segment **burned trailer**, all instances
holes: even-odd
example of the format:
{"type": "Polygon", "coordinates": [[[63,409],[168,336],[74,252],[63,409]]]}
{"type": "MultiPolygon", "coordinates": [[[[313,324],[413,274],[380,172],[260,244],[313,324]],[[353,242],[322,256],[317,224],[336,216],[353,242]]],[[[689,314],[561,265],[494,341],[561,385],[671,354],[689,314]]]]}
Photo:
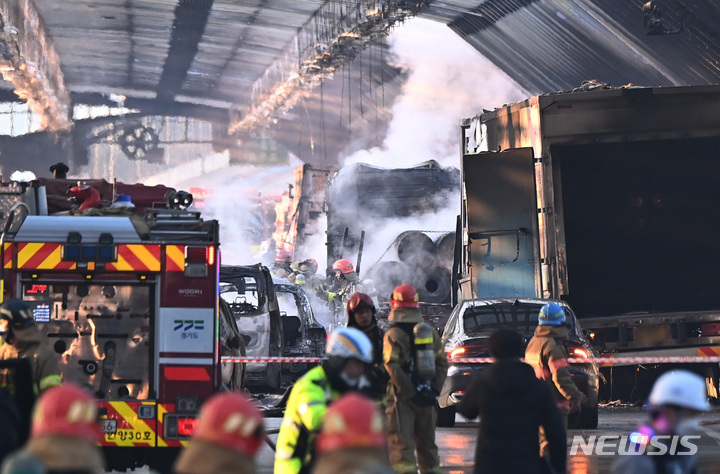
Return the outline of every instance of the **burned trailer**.
{"type": "Polygon", "coordinates": [[[450,310],[452,257],[447,258],[448,235],[453,249],[460,184],[459,169],[440,166],[436,161],[431,160],[412,167],[391,169],[359,164],[343,168],[333,177],[328,191],[327,210],[327,251],[328,275],[333,262],[341,258],[348,258],[355,264],[361,279],[368,283],[364,286],[374,292],[380,307],[380,316],[386,316],[389,311],[388,302],[393,289],[399,284],[410,283],[418,289],[424,314],[440,328],[450,310]],[[443,242],[443,251],[439,252],[439,242],[443,242]]]}
{"type": "MultiPolygon", "coordinates": [[[[463,298],[527,296],[565,300],[572,306],[583,328],[594,333],[594,344],[601,353],[620,356],[703,356],[720,354],[720,257],[715,244],[720,230],[720,114],[720,87],[714,86],[608,88],[541,95],[463,120],[463,188],[461,273],[460,286],[463,298]]],[[[642,366],[602,368],[612,383],[601,396],[639,400],[646,396],[654,376],[642,366]]],[[[706,376],[711,397],[718,397],[718,363],[695,363],[688,367],[706,376]]]]}

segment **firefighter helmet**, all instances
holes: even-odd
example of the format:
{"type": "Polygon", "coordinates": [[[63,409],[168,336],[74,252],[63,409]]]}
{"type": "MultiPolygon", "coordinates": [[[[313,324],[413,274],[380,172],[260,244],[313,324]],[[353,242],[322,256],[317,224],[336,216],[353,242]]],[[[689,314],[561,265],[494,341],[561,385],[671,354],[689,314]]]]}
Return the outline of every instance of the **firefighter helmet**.
{"type": "Polygon", "coordinates": [[[353,272],[354,270],[353,264],[347,259],[339,259],[333,263],[333,270],[340,271],[344,274],[353,272]]]}
{"type": "Polygon", "coordinates": [[[281,262],[285,262],[289,263],[292,261],[292,257],[291,253],[283,249],[281,249],[277,251],[276,257],[276,261],[281,262]]]}
{"type": "Polygon", "coordinates": [[[558,326],[564,323],[566,318],[565,313],[561,306],[556,303],[552,302],[546,304],[541,308],[538,319],[538,325],[556,325],[558,326]]]}
{"type": "Polygon", "coordinates": [[[387,449],[387,441],[384,424],[384,419],[372,400],[358,393],[350,392],[330,405],[325,415],[322,430],[317,439],[317,449],[319,454],[334,450],[346,448],[365,447],[380,449],[387,449]]]}
{"type": "Polygon", "coordinates": [[[699,411],[708,411],[710,407],[707,400],[706,385],[705,380],[700,376],[694,373],[684,370],[672,370],[661,375],[654,384],[648,401],[651,408],[663,405],[672,405],[699,411]]]}
{"type": "Polygon", "coordinates": [[[348,302],[347,307],[347,312],[350,320],[357,309],[368,308],[375,314],[376,310],[373,300],[367,294],[358,292],[353,294],[348,302]]]}
{"type": "Polygon", "coordinates": [[[405,307],[406,308],[419,308],[419,297],[415,288],[407,284],[402,284],[394,289],[390,302],[390,306],[392,309],[405,307]]]}
{"type": "Polygon", "coordinates": [[[310,273],[316,273],[318,269],[318,264],[316,260],[312,258],[308,258],[298,263],[298,268],[301,272],[305,273],[309,272],[310,273]]]}
{"type": "Polygon", "coordinates": [[[202,405],[197,426],[193,434],[193,438],[222,446],[233,451],[241,453],[249,457],[253,457],[261,445],[264,439],[263,418],[258,407],[240,393],[234,392],[224,392],[212,396],[202,405]]]}
{"type": "Polygon", "coordinates": [[[70,383],[65,383],[48,389],[38,398],[33,414],[32,427],[32,436],[47,435],[59,435],[82,439],[94,443],[99,442],[102,437],[98,420],[96,401],[89,393],[78,386],[70,383]]]}
{"type": "Polygon", "coordinates": [[[368,364],[373,361],[373,351],[372,344],[368,337],[361,331],[355,328],[349,327],[340,327],[331,332],[326,347],[326,355],[330,358],[336,358],[345,360],[354,358],[368,364]]]}
{"type": "Polygon", "coordinates": [[[34,324],[33,316],[28,303],[20,299],[12,298],[4,302],[0,307],[0,318],[8,321],[10,329],[24,329],[34,324]]]}

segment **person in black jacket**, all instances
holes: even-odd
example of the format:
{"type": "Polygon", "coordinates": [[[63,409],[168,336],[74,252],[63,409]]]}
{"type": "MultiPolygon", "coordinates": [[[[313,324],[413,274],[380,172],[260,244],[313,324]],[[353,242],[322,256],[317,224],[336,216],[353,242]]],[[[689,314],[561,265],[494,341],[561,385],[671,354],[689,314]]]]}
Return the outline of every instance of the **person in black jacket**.
{"type": "Polygon", "coordinates": [[[457,409],[460,414],[470,419],[480,416],[474,473],[507,473],[514,472],[527,474],[554,472],[563,474],[566,470],[566,433],[562,417],[548,388],[544,382],[536,378],[533,368],[521,361],[524,351],[522,336],[515,331],[500,329],[489,337],[489,351],[495,362],[481,371],[472,382],[457,409]],[[549,442],[549,461],[541,458],[538,432],[541,425],[544,429],[549,442]]]}
{"type": "Polygon", "coordinates": [[[376,400],[384,397],[385,395],[389,378],[384,366],[383,359],[383,341],[384,333],[378,325],[375,306],[370,296],[364,293],[355,293],[351,296],[347,306],[347,310],[348,318],[347,327],[353,327],[362,331],[371,341],[373,348],[373,365],[366,370],[366,376],[370,384],[369,389],[363,390],[364,394],[376,400]]]}

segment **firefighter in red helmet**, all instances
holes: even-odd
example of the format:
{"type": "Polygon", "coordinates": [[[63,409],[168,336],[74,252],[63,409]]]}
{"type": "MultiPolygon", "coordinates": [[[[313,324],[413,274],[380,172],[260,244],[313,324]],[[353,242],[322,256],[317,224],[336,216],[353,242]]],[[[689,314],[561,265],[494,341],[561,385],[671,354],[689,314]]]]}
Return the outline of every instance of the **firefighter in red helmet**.
{"type": "Polygon", "coordinates": [[[376,404],[366,397],[356,393],[348,393],[330,405],[324,417],[322,430],[318,436],[316,444],[317,462],[312,470],[313,474],[334,474],[338,473],[349,474],[361,473],[390,474],[395,473],[388,461],[387,442],[384,417],[376,404]]]}
{"type": "Polygon", "coordinates": [[[335,316],[336,324],[341,324],[346,307],[352,294],[358,292],[366,292],[361,283],[352,263],[350,260],[343,258],[334,262],[332,267],[335,273],[335,277],[331,282],[328,290],[319,295],[323,300],[327,301],[335,316]]]}
{"type": "Polygon", "coordinates": [[[284,249],[278,249],[272,271],[276,276],[283,278],[287,278],[294,271],[291,264],[292,258],[292,254],[284,249]]]}
{"type": "Polygon", "coordinates": [[[378,325],[376,308],[373,301],[370,296],[364,293],[355,293],[350,297],[347,307],[347,316],[348,314],[347,326],[356,328],[362,331],[370,340],[372,344],[374,357],[372,366],[367,369],[366,373],[370,386],[364,393],[374,399],[384,398],[386,391],[388,379],[387,373],[384,367],[382,352],[384,332],[378,325]]]}
{"type": "Polygon", "coordinates": [[[395,288],[390,300],[391,311],[389,316],[390,326],[384,337],[383,358],[389,376],[387,417],[390,460],[396,472],[416,473],[418,467],[421,473],[440,473],[440,466],[437,446],[435,442],[436,400],[447,375],[448,363],[442,348],[439,333],[425,322],[419,309],[419,298],[416,289],[406,283],[395,288]]]}
{"type": "Polygon", "coordinates": [[[78,474],[103,472],[107,466],[99,443],[102,438],[98,417],[96,399],[80,387],[70,383],[64,383],[47,390],[38,399],[33,414],[31,437],[23,449],[5,461],[4,468],[11,466],[20,458],[27,457],[39,460],[48,472],[72,472],[78,474]]]}
{"type": "Polygon", "coordinates": [[[323,289],[323,280],[316,274],[319,267],[317,261],[311,257],[294,264],[294,272],[288,276],[288,280],[304,288],[308,294],[314,294],[323,289]],[[298,279],[301,275],[304,279],[298,279]]]}
{"type": "Polygon", "coordinates": [[[258,407],[239,392],[225,392],[214,395],[204,403],[201,409],[197,425],[189,445],[181,453],[173,467],[176,474],[253,474],[255,470],[254,458],[264,439],[263,418],[258,407]]]}

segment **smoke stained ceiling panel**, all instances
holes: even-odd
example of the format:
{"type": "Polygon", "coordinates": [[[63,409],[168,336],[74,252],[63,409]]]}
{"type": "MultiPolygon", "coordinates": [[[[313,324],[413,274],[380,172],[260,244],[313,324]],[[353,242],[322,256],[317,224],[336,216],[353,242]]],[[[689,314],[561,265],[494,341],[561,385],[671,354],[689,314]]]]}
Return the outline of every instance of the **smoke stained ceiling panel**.
{"type": "Polygon", "coordinates": [[[629,84],[654,86],[720,84],[720,40],[718,36],[720,21],[720,2],[713,0],[655,0],[654,5],[660,19],[660,34],[649,34],[642,8],[646,1],[588,0],[488,0],[476,2],[445,0],[431,3],[419,16],[443,22],[522,86],[534,93],[576,89],[584,80],[595,80],[617,86],[629,84]]]}
{"type": "MultiPolygon", "coordinates": [[[[65,84],[73,98],[101,104],[112,93],[126,95],[135,106],[156,113],[190,112],[224,118],[227,107],[239,112],[251,107],[263,88],[271,88],[274,80],[285,80],[276,70],[278,60],[301,67],[304,57],[299,57],[321,42],[336,20],[358,14],[351,1],[267,0],[78,0],[71,3],[55,0],[34,0],[61,61],[65,84]],[[198,37],[193,51],[169,68],[166,63],[173,52],[173,34],[178,12],[191,7],[207,11],[206,21],[185,27],[198,37]],[[202,108],[199,112],[184,107],[185,103],[202,108]],[[160,89],[165,95],[162,102],[155,101],[160,89]],[[261,78],[269,78],[258,88],[261,78]]],[[[589,78],[620,85],[720,84],[720,39],[720,3],[716,0],[655,0],[657,11],[661,13],[661,30],[679,30],[676,34],[647,35],[641,0],[436,0],[419,15],[445,24],[529,91],[539,93],[573,89],[589,78]]],[[[398,94],[405,75],[394,66],[385,40],[375,40],[372,51],[359,51],[356,60],[341,67],[319,87],[309,90],[295,106],[264,124],[257,134],[275,139],[306,161],[332,164],[338,153],[381,143],[394,97],[398,94]]],[[[0,0],[10,5],[26,0],[0,0]]]]}

